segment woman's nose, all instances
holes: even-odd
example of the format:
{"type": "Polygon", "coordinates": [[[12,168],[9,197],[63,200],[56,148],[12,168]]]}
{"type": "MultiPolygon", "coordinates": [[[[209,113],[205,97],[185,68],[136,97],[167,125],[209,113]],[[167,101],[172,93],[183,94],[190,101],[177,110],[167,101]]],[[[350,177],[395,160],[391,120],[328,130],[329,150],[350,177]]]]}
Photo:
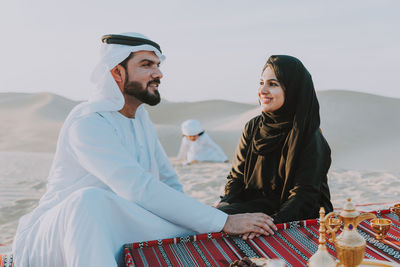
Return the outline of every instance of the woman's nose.
{"type": "Polygon", "coordinates": [[[268,94],[269,92],[269,90],[267,86],[265,85],[261,85],[259,88],[259,92],[263,94],[268,94]]]}

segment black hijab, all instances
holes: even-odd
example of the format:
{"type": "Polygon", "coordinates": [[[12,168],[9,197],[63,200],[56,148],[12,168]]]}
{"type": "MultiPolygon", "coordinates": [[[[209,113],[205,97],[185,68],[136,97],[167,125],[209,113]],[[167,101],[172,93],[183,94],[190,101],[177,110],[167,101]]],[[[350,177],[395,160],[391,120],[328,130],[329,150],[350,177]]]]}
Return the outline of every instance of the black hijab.
{"type": "MultiPolygon", "coordinates": [[[[255,153],[262,157],[270,158],[271,153],[277,150],[280,155],[277,161],[279,175],[283,180],[283,185],[281,199],[287,199],[288,187],[291,180],[292,173],[296,166],[297,155],[300,153],[307,141],[320,126],[319,106],[312,80],[311,75],[300,61],[295,57],[284,55],[274,55],[269,58],[264,67],[263,72],[268,66],[272,69],[284,90],[285,98],[283,106],[274,112],[262,113],[262,118],[260,124],[255,130],[253,134],[252,146],[255,153]]],[[[262,174],[264,177],[271,174],[262,174]]]]}

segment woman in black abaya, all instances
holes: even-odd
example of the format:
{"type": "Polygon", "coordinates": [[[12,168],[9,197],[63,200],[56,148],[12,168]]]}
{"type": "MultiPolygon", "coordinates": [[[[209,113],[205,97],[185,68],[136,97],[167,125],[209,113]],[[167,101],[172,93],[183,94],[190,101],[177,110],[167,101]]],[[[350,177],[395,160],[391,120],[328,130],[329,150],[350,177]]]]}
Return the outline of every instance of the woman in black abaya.
{"type": "Polygon", "coordinates": [[[327,181],[327,173],[331,163],[330,148],[319,128],[320,124],[319,106],[310,73],[297,58],[285,55],[276,55],[269,58],[263,69],[258,94],[262,114],[250,120],[246,125],[235,153],[232,166],[225,189],[225,193],[217,207],[228,214],[234,214],[248,212],[262,212],[270,216],[274,223],[279,223],[314,218],[318,218],[319,207],[324,207],[326,212],[330,212],[333,208],[330,199],[330,194],[327,181]]]}

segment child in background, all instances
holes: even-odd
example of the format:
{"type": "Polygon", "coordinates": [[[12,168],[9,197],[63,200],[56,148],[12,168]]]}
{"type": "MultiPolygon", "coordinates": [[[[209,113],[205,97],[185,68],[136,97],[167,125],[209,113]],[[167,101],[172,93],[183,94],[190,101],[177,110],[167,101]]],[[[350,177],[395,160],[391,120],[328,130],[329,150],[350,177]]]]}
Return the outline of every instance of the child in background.
{"type": "Polygon", "coordinates": [[[184,121],[181,125],[182,134],[183,136],[179,152],[177,158],[180,160],[184,160],[184,165],[197,162],[228,162],[227,157],[220,147],[206,134],[203,128],[198,120],[191,119],[184,121]]]}

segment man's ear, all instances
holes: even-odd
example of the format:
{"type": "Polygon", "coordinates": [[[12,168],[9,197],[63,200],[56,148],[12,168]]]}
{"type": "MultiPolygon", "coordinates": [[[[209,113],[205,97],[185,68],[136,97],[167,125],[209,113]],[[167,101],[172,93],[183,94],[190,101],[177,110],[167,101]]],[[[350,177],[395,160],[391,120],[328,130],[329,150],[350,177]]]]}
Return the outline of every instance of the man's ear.
{"type": "Polygon", "coordinates": [[[124,68],[120,65],[117,65],[110,71],[112,76],[117,83],[118,84],[122,84],[125,79],[125,77],[126,73],[124,68]]]}

